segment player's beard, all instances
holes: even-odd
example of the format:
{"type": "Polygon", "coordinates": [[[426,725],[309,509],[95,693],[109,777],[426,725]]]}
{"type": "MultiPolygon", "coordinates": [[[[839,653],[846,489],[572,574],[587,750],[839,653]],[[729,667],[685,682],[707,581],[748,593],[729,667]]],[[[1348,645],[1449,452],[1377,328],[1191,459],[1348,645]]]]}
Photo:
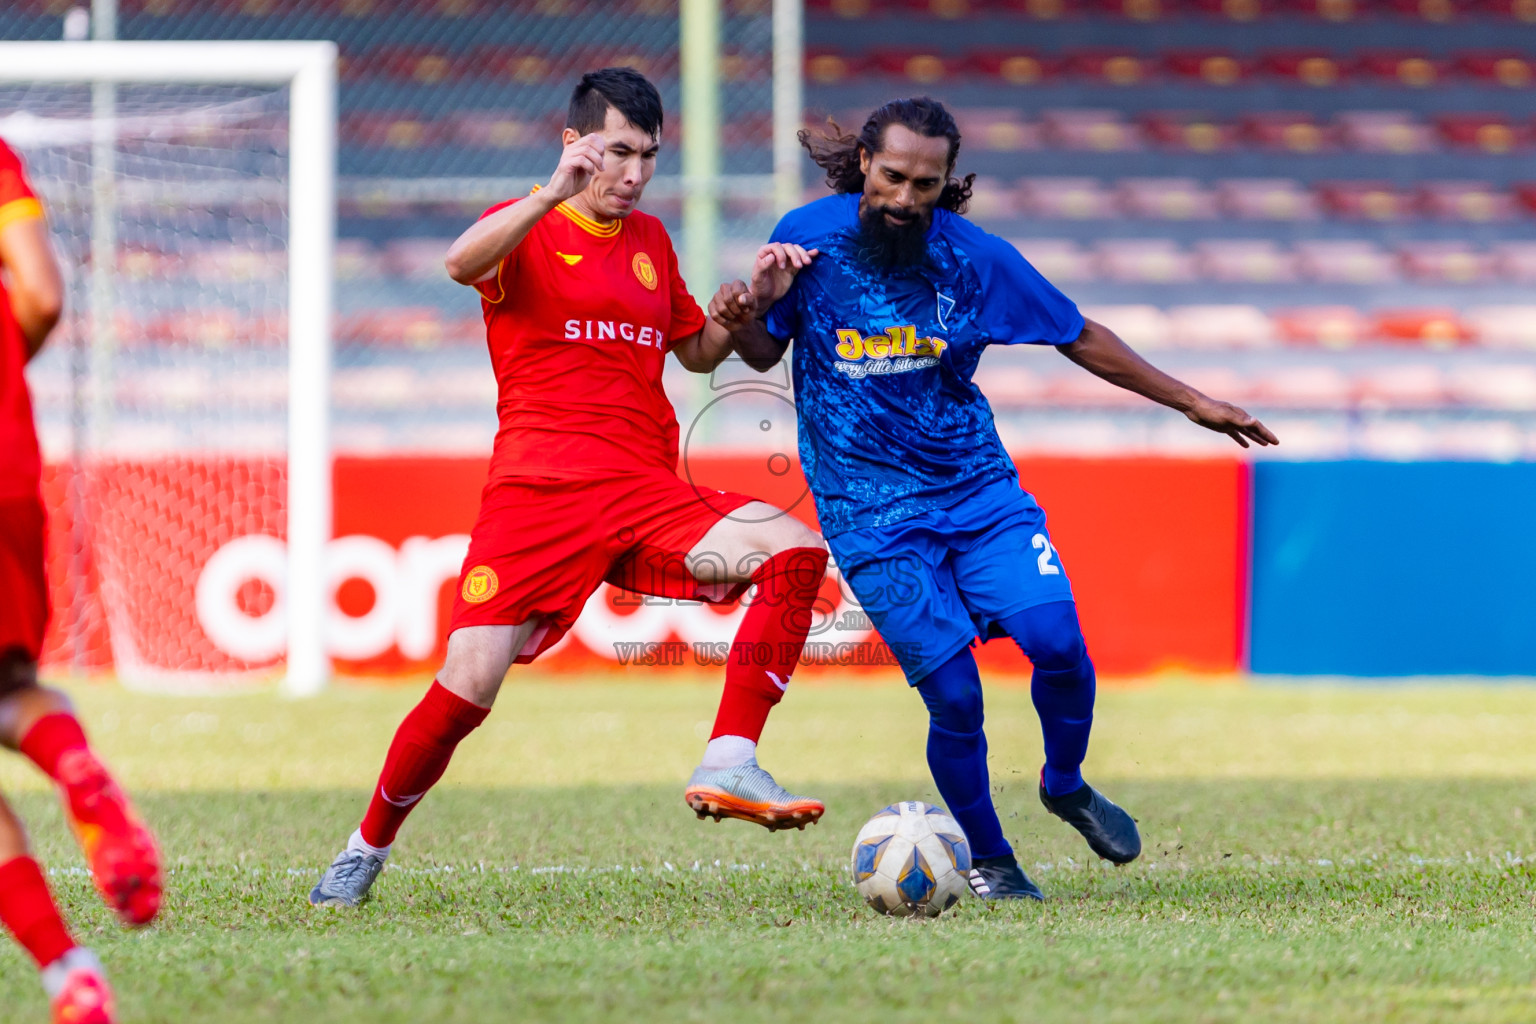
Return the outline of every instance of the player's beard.
{"type": "Polygon", "coordinates": [[[859,213],[861,253],[866,260],[884,269],[909,268],[919,266],[926,261],[928,218],[915,215],[910,221],[894,224],[887,220],[885,208],[868,205],[859,213]]]}

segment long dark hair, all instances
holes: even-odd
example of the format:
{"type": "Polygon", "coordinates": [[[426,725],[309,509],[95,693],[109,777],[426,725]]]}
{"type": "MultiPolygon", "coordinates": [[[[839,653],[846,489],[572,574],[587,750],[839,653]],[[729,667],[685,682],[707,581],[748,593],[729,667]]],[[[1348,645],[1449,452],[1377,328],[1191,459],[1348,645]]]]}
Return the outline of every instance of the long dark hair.
{"type": "MultiPolygon", "coordinates": [[[[928,96],[890,101],[873,112],[857,135],[848,134],[832,119],[828,117],[826,129],[815,133],[805,128],[798,132],[798,138],[816,164],[826,172],[828,185],[837,193],[863,193],[865,176],[860,167],[860,153],[866,152],[872,155],[881,151],[886,127],[899,124],[924,137],[949,139],[948,167],[952,171],[959,151],[961,136],[954,118],[941,103],[928,96]]],[[[971,196],[975,173],[960,179],[948,177],[936,207],[958,213],[965,213],[971,196]]]]}

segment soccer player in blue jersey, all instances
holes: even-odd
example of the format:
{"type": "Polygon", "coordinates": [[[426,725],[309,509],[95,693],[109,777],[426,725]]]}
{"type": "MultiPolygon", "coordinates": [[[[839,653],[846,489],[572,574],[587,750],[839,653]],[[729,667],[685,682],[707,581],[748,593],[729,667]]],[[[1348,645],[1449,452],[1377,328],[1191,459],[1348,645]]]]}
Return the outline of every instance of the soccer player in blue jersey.
{"type": "Polygon", "coordinates": [[[1206,396],[1149,365],[1107,328],[1088,320],[1009,244],[963,219],[974,176],[952,177],[961,138],[954,120],[938,101],[921,98],[893,101],[876,110],[857,135],[800,133],[836,194],[788,213],[759,254],[750,283],[723,285],[709,308],[747,362],[761,372],[779,362],[792,339],[800,453],[824,533],[846,582],[900,662],[931,714],[927,758],[938,790],[971,841],[973,891],[986,898],[1041,898],[1007,843],[990,796],[981,681],[970,648],[974,639],[1011,636],[1033,663],[1032,697],[1043,727],[1045,755],[1038,794],[1046,808],[1079,830],[1097,855],[1122,864],[1140,855],[1141,839],[1131,816],[1084,782],[1080,768],[1088,747],[1096,678],[1081,631],[1068,577],[1037,502],[1025,491],[996,431],[988,403],[971,379],[989,344],[1046,344],[1092,373],[1171,408],[1244,446],[1277,444],[1274,434],[1242,409],[1206,396]]]}

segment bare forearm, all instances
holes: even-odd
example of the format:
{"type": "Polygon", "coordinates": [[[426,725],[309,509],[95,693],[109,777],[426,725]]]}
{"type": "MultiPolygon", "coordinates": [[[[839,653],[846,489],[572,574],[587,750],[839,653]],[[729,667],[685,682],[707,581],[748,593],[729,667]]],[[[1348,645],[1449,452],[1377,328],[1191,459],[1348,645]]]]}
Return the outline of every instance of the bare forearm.
{"type": "Polygon", "coordinates": [[[25,342],[25,358],[29,361],[42,349],[47,338],[61,318],[61,307],[53,302],[37,303],[24,291],[11,295],[13,313],[20,328],[25,342]]]}
{"type": "Polygon", "coordinates": [[[710,373],[720,365],[732,352],[731,336],[728,330],[712,320],[708,319],[700,332],[685,339],[675,347],[674,352],[680,363],[691,372],[710,373]]]}
{"type": "Polygon", "coordinates": [[[1073,343],[1060,347],[1061,353],[1086,370],[1115,385],[1182,412],[1188,412],[1202,396],[1200,392],[1155,367],[1124,343],[1113,331],[1092,321],[1087,321],[1083,334],[1073,343]]]}
{"type": "Polygon", "coordinates": [[[472,225],[451,245],[445,260],[445,265],[451,278],[459,283],[469,285],[481,280],[521,243],[539,220],[559,204],[552,197],[546,198],[544,189],[472,225]]]}
{"type": "Polygon", "coordinates": [[[731,331],[730,336],[735,350],[750,367],[759,372],[763,372],[775,366],[783,357],[788,345],[788,341],[779,339],[770,333],[762,320],[753,318],[746,324],[731,331]]]}

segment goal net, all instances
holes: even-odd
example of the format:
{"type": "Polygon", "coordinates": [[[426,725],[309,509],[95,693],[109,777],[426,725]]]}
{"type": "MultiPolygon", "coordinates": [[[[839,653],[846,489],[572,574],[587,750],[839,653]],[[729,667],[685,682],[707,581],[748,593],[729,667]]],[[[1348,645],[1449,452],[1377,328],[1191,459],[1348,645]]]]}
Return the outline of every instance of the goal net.
{"type": "Polygon", "coordinates": [[[68,287],[68,313],[28,372],[48,472],[44,487],[51,514],[51,558],[64,563],[54,595],[55,624],[45,662],[87,670],[109,666],[128,685],[159,688],[218,686],[285,672],[289,688],[300,693],[323,685],[328,669],[322,644],[323,548],[329,531],[328,350],[334,135],[334,48],[327,44],[113,44],[0,44],[0,135],[21,155],[41,196],[68,287]]]}

